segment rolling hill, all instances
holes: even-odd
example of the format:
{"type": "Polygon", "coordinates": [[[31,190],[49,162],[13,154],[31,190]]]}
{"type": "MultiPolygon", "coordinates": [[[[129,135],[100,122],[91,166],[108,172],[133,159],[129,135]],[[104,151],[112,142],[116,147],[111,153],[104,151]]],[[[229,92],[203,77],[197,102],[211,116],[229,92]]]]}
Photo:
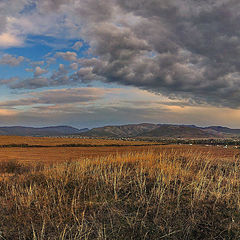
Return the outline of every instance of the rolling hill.
{"type": "Polygon", "coordinates": [[[0,135],[30,136],[61,136],[76,135],[90,137],[100,137],[123,138],[145,138],[143,137],[152,138],[218,138],[223,138],[240,137],[240,129],[233,129],[225,127],[219,126],[200,127],[193,125],[184,125],[164,124],[160,124],[143,123],[139,124],[131,124],[115,126],[107,126],[90,129],[86,128],[82,129],[78,129],[70,126],[54,126],[37,128],[35,127],[24,127],[20,126],[4,127],[0,127],[0,135]]]}
{"type": "Polygon", "coordinates": [[[152,130],[138,135],[140,137],[153,137],[172,138],[202,138],[217,137],[217,135],[203,130],[199,128],[195,127],[186,126],[176,125],[161,125],[155,129],[152,130]]]}
{"type": "Polygon", "coordinates": [[[109,126],[94,128],[90,130],[83,133],[82,135],[92,137],[149,137],[173,138],[201,138],[218,137],[220,136],[217,132],[213,133],[208,130],[202,129],[193,125],[181,125],[159,124],[155,124],[143,123],[141,124],[133,124],[117,126],[109,126]]]}
{"type": "Polygon", "coordinates": [[[240,129],[233,129],[225,127],[219,126],[211,126],[209,127],[203,128],[203,130],[214,133],[217,133],[223,135],[223,136],[238,137],[240,136],[240,129]]]}
{"type": "Polygon", "coordinates": [[[155,124],[144,123],[140,124],[133,124],[117,126],[103,126],[105,127],[94,128],[84,133],[83,135],[94,137],[134,137],[142,133],[147,132],[154,129],[158,127],[159,126],[155,124]]]}

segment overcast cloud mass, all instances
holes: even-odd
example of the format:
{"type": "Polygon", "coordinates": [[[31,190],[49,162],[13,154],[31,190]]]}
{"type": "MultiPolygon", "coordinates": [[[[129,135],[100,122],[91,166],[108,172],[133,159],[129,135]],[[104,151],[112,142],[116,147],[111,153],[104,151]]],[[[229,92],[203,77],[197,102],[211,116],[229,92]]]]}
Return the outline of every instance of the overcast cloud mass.
{"type": "Polygon", "coordinates": [[[9,90],[0,102],[0,108],[18,109],[17,115],[30,116],[37,108],[44,112],[49,110],[53,115],[60,111],[62,115],[57,117],[65,120],[70,124],[81,125],[81,115],[89,116],[90,112],[101,120],[93,119],[91,124],[119,123],[118,119],[122,119],[122,123],[132,122],[136,119],[153,122],[194,123],[202,125],[213,124],[223,124],[236,127],[240,119],[240,29],[240,2],[236,0],[124,0],[1,0],[0,4],[0,64],[3,74],[0,81],[2,87],[9,90]],[[217,114],[215,119],[209,115],[222,110],[231,111],[229,121],[217,114]],[[73,122],[68,121],[69,108],[76,116],[73,122]],[[107,120],[106,112],[113,111],[111,119],[107,120]],[[112,101],[109,97],[112,88],[112,96],[116,101],[112,101]],[[55,97],[63,95],[61,102],[55,97]],[[201,117],[195,112],[201,110],[201,117]],[[86,107],[88,101],[90,106],[86,107]]]}

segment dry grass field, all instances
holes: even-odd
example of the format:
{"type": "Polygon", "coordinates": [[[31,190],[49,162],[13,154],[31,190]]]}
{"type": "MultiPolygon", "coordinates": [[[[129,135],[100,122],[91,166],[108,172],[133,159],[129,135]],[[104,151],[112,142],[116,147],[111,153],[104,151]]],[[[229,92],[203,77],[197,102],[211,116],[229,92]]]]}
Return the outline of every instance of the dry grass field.
{"type": "Polygon", "coordinates": [[[32,239],[37,240],[54,239],[173,239],[240,239],[240,161],[238,149],[206,146],[172,145],[165,146],[136,146],[72,147],[32,148],[0,148],[0,239],[32,239]]]}
{"type": "Polygon", "coordinates": [[[31,137],[11,136],[0,136],[0,145],[9,145],[13,144],[20,145],[20,144],[24,145],[24,144],[28,145],[45,146],[54,146],[68,144],[68,145],[72,144],[89,145],[119,145],[135,145],[152,144],[151,142],[133,141],[114,140],[102,139],[88,139],[70,138],[50,137],[31,137]]]}
{"type": "Polygon", "coordinates": [[[43,147],[39,148],[37,147],[23,148],[19,147],[9,148],[0,148],[0,162],[7,161],[17,161],[21,163],[51,163],[60,163],[68,161],[75,161],[82,160],[86,158],[90,159],[94,159],[105,156],[128,153],[128,152],[135,153],[144,153],[150,151],[157,153],[165,152],[169,154],[176,151],[182,153],[189,152],[198,152],[198,154],[206,156],[213,156],[217,159],[226,160],[231,161],[235,155],[239,153],[238,149],[231,148],[225,149],[222,147],[216,147],[212,146],[208,147],[204,146],[174,145],[164,145],[152,146],[128,146],[114,147],[110,146],[94,147],[55,147],[47,148],[43,147]]]}

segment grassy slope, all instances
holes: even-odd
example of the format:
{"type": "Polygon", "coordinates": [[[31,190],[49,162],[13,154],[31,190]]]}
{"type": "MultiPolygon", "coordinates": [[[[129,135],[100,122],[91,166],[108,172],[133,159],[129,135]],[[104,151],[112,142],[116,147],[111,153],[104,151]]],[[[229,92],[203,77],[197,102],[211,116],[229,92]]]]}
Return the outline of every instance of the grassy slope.
{"type": "Polygon", "coordinates": [[[98,128],[94,128],[82,134],[82,135],[91,136],[98,136],[117,137],[134,137],[144,132],[147,132],[158,127],[157,126],[156,124],[150,124],[144,123],[142,124],[133,124],[118,126],[107,126],[98,128]]]}
{"type": "Polygon", "coordinates": [[[177,151],[169,153],[163,152],[155,153],[150,151],[143,153],[132,153],[121,155],[111,156],[96,160],[87,160],[79,162],[68,162],[63,164],[50,166],[38,165],[21,165],[16,162],[1,163],[0,199],[1,203],[0,214],[0,229],[3,239],[239,239],[240,233],[240,164],[237,156],[231,161],[221,161],[210,156],[200,154],[196,152],[177,151]]]}
{"type": "Polygon", "coordinates": [[[182,138],[206,138],[215,136],[215,135],[202,130],[198,128],[182,126],[167,125],[163,125],[151,131],[139,135],[139,136],[146,137],[163,137],[182,138]]]}
{"type": "Polygon", "coordinates": [[[95,128],[84,133],[81,135],[92,136],[97,136],[104,137],[102,136],[111,137],[154,137],[175,138],[203,138],[214,137],[218,136],[221,137],[217,131],[209,130],[205,130],[195,127],[188,126],[170,125],[161,125],[159,126],[155,124],[131,124],[133,125],[112,126],[108,126],[99,128],[95,128]]]}

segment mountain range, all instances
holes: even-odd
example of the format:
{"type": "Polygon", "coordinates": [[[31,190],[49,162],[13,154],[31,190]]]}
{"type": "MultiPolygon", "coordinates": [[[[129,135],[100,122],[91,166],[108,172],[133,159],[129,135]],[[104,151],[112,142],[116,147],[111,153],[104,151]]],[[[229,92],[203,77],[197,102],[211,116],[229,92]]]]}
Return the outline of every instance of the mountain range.
{"type": "Polygon", "coordinates": [[[82,135],[92,137],[117,137],[115,138],[124,137],[130,137],[139,138],[137,137],[160,138],[223,138],[236,137],[240,137],[240,129],[233,129],[225,127],[219,126],[202,127],[198,127],[194,125],[184,125],[162,124],[157,124],[144,123],[140,124],[132,124],[116,126],[106,126],[92,129],[80,134],[82,135]]]}
{"type": "Polygon", "coordinates": [[[140,124],[131,124],[115,126],[107,126],[89,129],[87,128],[80,129],[69,126],[54,126],[37,128],[35,127],[24,127],[20,126],[4,127],[0,127],[0,135],[32,136],[59,136],[76,135],[90,137],[100,137],[123,138],[129,138],[127,137],[136,138],[225,138],[240,137],[240,129],[233,129],[221,126],[200,127],[193,125],[184,125],[164,124],[160,124],[142,123],[140,124]]]}
{"type": "Polygon", "coordinates": [[[0,135],[6,135],[25,136],[51,136],[70,135],[81,134],[82,132],[90,130],[86,128],[80,129],[74,128],[70,126],[54,126],[37,128],[31,127],[15,126],[11,126],[13,127],[0,127],[0,135]]]}

